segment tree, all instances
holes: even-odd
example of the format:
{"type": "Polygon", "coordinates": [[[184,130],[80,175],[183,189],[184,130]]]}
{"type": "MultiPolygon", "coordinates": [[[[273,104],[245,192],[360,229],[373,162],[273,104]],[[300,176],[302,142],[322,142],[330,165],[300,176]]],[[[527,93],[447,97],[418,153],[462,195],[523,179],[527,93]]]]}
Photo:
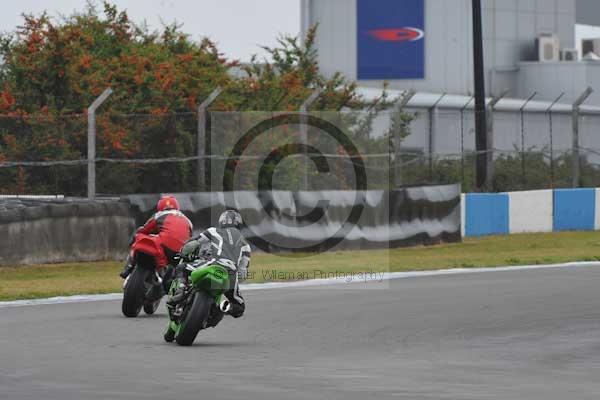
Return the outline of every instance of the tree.
{"type": "MultiPolygon", "coordinates": [[[[196,155],[197,105],[217,87],[223,88],[223,93],[210,109],[217,111],[274,110],[296,110],[316,87],[324,90],[313,108],[321,110],[339,110],[346,107],[362,107],[364,103],[356,91],[356,85],[339,74],[327,79],[319,71],[314,44],[317,27],[310,29],[302,45],[297,37],[280,37],[277,47],[266,49],[273,61],[259,62],[255,56],[250,64],[241,65],[237,60],[226,60],[209,39],[194,43],[176,24],[167,25],[160,31],[152,31],[131,21],[126,12],[105,1],[99,6],[92,2],[81,12],[57,19],[45,14],[23,16],[24,22],[14,33],[0,37],[0,138],[0,160],[83,160],[86,154],[85,117],[88,105],[108,86],[115,92],[102,107],[97,118],[97,157],[114,159],[131,158],[184,157],[196,155]]],[[[98,166],[98,191],[106,193],[114,193],[194,190],[196,181],[191,162],[150,165],[126,165],[100,162],[98,166]]],[[[6,191],[15,191],[19,178],[31,192],[59,192],[67,194],[84,194],[85,167],[77,167],[25,168],[17,180],[16,170],[0,169],[0,181],[6,191]]],[[[365,130],[372,121],[368,121],[360,127],[365,130]]]]}

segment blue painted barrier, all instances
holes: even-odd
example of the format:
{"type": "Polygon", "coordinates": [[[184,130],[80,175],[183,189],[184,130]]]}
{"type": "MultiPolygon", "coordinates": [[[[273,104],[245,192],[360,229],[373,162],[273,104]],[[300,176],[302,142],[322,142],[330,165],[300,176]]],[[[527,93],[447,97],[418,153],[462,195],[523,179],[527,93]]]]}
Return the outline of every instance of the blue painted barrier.
{"type": "Polygon", "coordinates": [[[499,194],[467,194],[465,197],[465,208],[466,212],[465,221],[465,236],[472,237],[491,235],[504,235],[509,233],[509,196],[504,192],[499,194]]]}
{"type": "Polygon", "coordinates": [[[467,237],[532,232],[587,231],[600,230],[600,200],[600,189],[590,188],[586,189],[563,189],[491,194],[464,194],[463,199],[463,235],[467,237]]]}
{"type": "Polygon", "coordinates": [[[596,189],[563,189],[554,191],[553,231],[595,230],[595,203],[596,189]]]}

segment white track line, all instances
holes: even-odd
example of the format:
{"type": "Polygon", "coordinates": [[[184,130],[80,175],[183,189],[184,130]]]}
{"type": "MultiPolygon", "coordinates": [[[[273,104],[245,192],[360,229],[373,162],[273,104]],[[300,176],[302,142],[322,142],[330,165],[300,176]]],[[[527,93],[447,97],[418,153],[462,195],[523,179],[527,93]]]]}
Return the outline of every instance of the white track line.
{"type": "MultiPolygon", "coordinates": [[[[560,264],[482,268],[464,268],[429,271],[399,272],[375,273],[371,275],[355,275],[351,277],[330,278],[288,282],[276,282],[252,284],[241,284],[242,291],[309,287],[333,285],[345,285],[361,283],[380,283],[393,280],[424,277],[456,275],[478,273],[503,272],[548,269],[592,267],[600,267],[600,262],[575,262],[560,264]]],[[[122,293],[113,293],[109,294],[64,296],[41,299],[20,300],[0,302],[0,308],[41,305],[120,300],[122,299],[122,293]]]]}

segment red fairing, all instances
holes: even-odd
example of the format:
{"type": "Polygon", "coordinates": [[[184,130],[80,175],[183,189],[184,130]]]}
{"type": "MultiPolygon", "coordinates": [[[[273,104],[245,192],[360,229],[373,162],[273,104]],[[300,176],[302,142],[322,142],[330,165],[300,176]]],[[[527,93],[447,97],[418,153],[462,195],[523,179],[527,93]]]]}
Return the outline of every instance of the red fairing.
{"type": "Polygon", "coordinates": [[[191,239],[192,231],[192,223],[184,214],[177,210],[166,210],[155,214],[144,226],[139,229],[132,247],[132,251],[139,251],[154,256],[156,259],[158,269],[168,265],[168,260],[164,251],[163,246],[174,252],[179,252],[187,240],[191,239]]]}
{"type": "Polygon", "coordinates": [[[155,235],[149,235],[141,233],[137,233],[134,244],[132,246],[132,251],[133,255],[138,252],[144,253],[154,257],[155,259],[157,269],[163,268],[168,265],[168,260],[164,251],[161,245],[161,241],[159,236],[155,235]]]}

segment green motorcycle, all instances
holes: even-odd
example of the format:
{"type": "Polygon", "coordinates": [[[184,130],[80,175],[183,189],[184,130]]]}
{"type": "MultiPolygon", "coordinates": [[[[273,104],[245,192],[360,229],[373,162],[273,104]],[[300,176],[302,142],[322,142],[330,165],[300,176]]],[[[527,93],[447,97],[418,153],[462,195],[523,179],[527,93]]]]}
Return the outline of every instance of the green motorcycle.
{"type": "MultiPolygon", "coordinates": [[[[227,268],[212,261],[198,260],[192,263],[186,263],[185,268],[191,272],[188,280],[190,284],[184,289],[184,297],[175,307],[168,307],[170,321],[164,336],[165,341],[170,342],[174,341],[180,346],[191,346],[199,331],[208,327],[214,327],[219,323],[225,313],[230,310],[231,304],[224,294],[230,287],[229,273],[227,268]]],[[[178,285],[178,280],[174,280],[168,294],[173,297],[178,285]]]]}

